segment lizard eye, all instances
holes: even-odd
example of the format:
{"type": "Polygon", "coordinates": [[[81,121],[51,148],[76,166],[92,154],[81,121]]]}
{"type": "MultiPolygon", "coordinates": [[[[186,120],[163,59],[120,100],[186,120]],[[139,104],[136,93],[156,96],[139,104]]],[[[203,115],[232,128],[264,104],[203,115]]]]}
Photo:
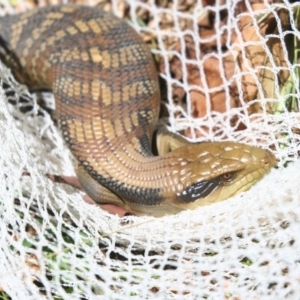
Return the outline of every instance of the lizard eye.
{"type": "Polygon", "coordinates": [[[236,176],[236,172],[227,172],[229,173],[225,173],[223,174],[219,177],[222,184],[225,184],[231,182],[236,176]]]}

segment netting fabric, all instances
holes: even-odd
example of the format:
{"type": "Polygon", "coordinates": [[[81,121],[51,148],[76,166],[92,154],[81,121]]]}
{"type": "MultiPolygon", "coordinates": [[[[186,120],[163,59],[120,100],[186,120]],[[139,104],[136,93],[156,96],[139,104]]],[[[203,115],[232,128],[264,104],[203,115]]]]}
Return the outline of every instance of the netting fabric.
{"type": "MultiPolygon", "coordinates": [[[[298,299],[300,294],[300,215],[299,106],[299,77],[298,44],[300,35],[298,5],[287,2],[237,1],[117,1],[100,3],[100,7],[112,10],[121,17],[130,16],[131,22],[151,47],[161,73],[170,129],[182,133],[194,140],[235,140],[269,148],[279,158],[279,166],[247,192],[223,202],[159,219],[148,217],[117,217],[83,201],[81,192],[68,186],[50,181],[44,174],[74,175],[73,160],[48,112],[39,105],[41,97],[46,102],[51,95],[31,95],[25,86],[18,84],[4,65],[0,64],[0,178],[1,182],[0,205],[0,296],[4,299],[270,299],[298,299]]],[[[12,5],[6,4],[2,12],[12,11],[12,5]]]]}

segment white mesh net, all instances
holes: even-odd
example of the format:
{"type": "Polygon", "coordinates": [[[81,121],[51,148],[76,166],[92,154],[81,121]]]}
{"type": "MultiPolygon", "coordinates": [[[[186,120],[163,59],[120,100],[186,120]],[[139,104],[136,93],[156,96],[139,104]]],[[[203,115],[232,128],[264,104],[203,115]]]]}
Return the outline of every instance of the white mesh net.
{"type": "MultiPolygon", "coordinates": [[[[170,128],[174,131],[184,131],[186,135],[199,140],[215,140],[230,139],[270,148],[280,160],[279,166],[249,191],[229,200],[209,206],[158,219],[146,217],[129,217],[120,219],[84,202],[77,190],[49,180],[44,174],[74,175],[71,155],[49,115],[37,105],[35,98],[22,86],[15,82],[9,70],[1,65],[0,114],[0,176],[1,180],[0,213],[1,247],[0,298],[7,299],[168,299],[300,299],[300,162],[297,158],[299,150],[299,65],[296,45],[299,39],[299,16],[295,19],[298,4],[243,1],[221,1],[216,4],[212,1],[156,1],[116,1],[101,6],[113,9],[120,17],[128,7],[134,25],[154,47],[153,53],[160,58],[162,75],[166,82],[170,128]],[[150,20],[147,28],[141,21],[143,17],[150,20]],[[292,59],[290,44],[295,46],[292,59]],[[213,15],[213,29],[209,27],[213,15]]],[[[13,6],[6,4],[5,12],[13,6]]]]}

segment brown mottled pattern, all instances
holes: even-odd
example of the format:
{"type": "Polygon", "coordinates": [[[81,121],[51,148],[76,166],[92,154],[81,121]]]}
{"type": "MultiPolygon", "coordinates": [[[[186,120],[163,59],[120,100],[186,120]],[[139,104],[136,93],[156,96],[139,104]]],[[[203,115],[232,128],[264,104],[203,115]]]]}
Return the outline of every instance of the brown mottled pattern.
{"type": "MultiPolygon", "coordinates": [[[[151,149],[151,137],[158,118],[159,106],[159,94],[157,73],[149,50],[137,33],[126,23],[111,15],[95,8],[71,5],[49,7],[19,15],[7,16],[0,19],[1,57],[12,68],[17,79],[33,88],[44,88],[51,89],[55,95],[58,120],[64,138],[75,156],[89,176],[105,187],[105,192],[112,192],[132,212],[160,215],[179,211],[184,208],[194,208],[185,204],[199,201],[190,197],[190,191],[196,182],[208,183],[201,198],[205,198],[217,189],[222,196],[214,196],[218,201],[235,193],[236,191],[225,192],[219,180],[224,173],[240,172],[251,159],[258,164],[253,168],[254,163],[239,180],[240,184],[234,190],[240,190],[262,176],[273,164],[274,157],[263,150],[236,143],[206,143],[199,145],[191,145],[186,141],[187,146],[161,156],[153,156],[151,149]],[[253,178],[253,172],[257,173],[254,179],[243,179],[249,172],[253,178]],[[233,161],[228,157],[228,153],[234,153],[233,161]],[[272,163],[265,163],[267,156],[272,163]]],[[[94,199],[105,203],[106,199],[94,199]]]]}

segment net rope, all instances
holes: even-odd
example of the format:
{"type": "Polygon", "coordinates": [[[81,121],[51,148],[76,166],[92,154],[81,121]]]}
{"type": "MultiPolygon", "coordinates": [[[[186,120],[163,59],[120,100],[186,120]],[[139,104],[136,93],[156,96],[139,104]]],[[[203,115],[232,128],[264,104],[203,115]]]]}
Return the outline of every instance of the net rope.
{"type": "MultiPolygon", "coordinates": [[[[181,5],[190,1],[174,1],[170,7],[158,7],[151,1],[116,1],[109,6],[119,16],[121,7],[128,6],[134,27],[142,34],[157,36],[158,45],[151,51],[162,60],[161,77],[166,81],[170,130],[187,133],[192,140],[234,140],[272,149],[279,160],[279,166],[247,192],[225,201],[176,215],[159,218],[129,216],[121,219],[82,201],[82,192],[71,187],[50,181],[44,174],[74,175],[73,159],[51,117],[38,103],[40,97],[52,103],[51,95],[31,95],[25,86],[18,84],[5,66],[0,64],[0,181],[0,229],[1,233],[0,262],[0,291],[13,299],[271,299],[298,299],[300,292],[300,162],[297,157],[300,150],[299,139],[299,111],[290,112],[285,107],[285,100],[294,96],[299,108],[299,83],[297,76],[298,65],[285,60],[286,65],[278,65],[267,44],[267,38],[261,38],[257,41],[244,41],[238,25],[241,15],[237,16],[235,11],[240,2],[228,1],[209,6],[198,1],[188,12],[181,11],[181,5]],[[221,84],[213,86],[204,75],[199,86],[190,80],[191,65],[202,75],[207,74],[205,59],[219,58],[221,84]],[[216,15],[225,10],[229,13],[225,24],[216,18],[216,31],[206,38],[199,37],[197,24],[207,11],[215,11],[216,15]],[[245,50],[249,46],[260,44],[270,59],[264,66],[254,67],[245,50]],[[217,41],[216,52],[204,54],[195,46],[195,59],[187,54],[187,34],[195,43],[217,41]],[[230,56],[245,60],[229,79],[222,58],[230,56]],[[193,101],[195,91],[204,94],[205,113],[201,119],[192,117],[196,106],[193,101]],[[283,69],[289,72],[289,79],[295,86],[294,90],[283,94],[278,78],[283,69]],[[213,93],[220,91],[225,95],[225,111],[219,112],[213,110],[213,93]],[[242,85],[245,80],[258,86],[257,96],[246,103],[245,96],[251,93],[242,85]],[[175,104],[173,90],[179,87],[186,93],[186,105],[175,104]],[[236,34],[235,43],[226,43],[228,50],[225,54],[220,44],[225,32],[236,34]],[[151,14],[152,26],[144,27],[138,21],[141,11],[151,14]],[[257,70],[263,67],[275,75],[268,83],[257,70]],[[182,78],[174,74],[172,59],[179,61],[182,78]],[[241,105],[232,105],[232,89],[234,85],[241,105]],[[172,30],[159,27],[164,17],[172,23],[172,30]],[[266,96],[266,88],[274,81],[273,97],[266,96]],[[260,103],[254,114],[249,112],[254,103],[260,103]],[[275,112],[269,114],[270,104],[277,104],[275,112]],[[173,50],[167,47],[170,41],[176,45],[173,50]],[[240,123],[245,125],[243,130],[235,130],[240,123]],[[232,117],[239,120],[232,126],[232,117]]],[[[285,1],[279,4],[264,3],[265,9],[253,10],[253,2],[243,1],[248,11],[241,14],[253,19],[254,28],[259,31],[257,20],[272,14],[279,25],[278,8],[284,7],[290,17],[296,6],[285,1]]],[[[291,29],[288,33],[299,39],[300,33],[291,17],[291,29]]],[[[282,41],[287,34],[279,28],[279,33],[272,35],[282,41]]],[[[283,56],[287,57],[287,49],[283,49],[283,56]]],[[[265,77],[270,78],[270,72],[265,77]]]]}

